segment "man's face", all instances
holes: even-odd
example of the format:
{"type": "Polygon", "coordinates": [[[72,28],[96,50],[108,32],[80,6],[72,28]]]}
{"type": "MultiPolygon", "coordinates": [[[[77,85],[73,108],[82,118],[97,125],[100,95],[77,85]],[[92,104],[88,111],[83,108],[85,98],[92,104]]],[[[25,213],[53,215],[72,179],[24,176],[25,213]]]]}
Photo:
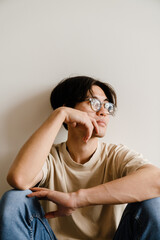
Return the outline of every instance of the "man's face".
{"type": "MultiPolygon", "coordinates": [[[[85,102],[78,103],[76,104],[75,109],[77,109],[88,113],[89,116],[95,119],[98,125],[99,129],[99,133],[97,134],[93,131],[92,137],[104,137],[109,120],[109,116],[106,109],[105,109],[103,104],[100,110],[96,112],[93,110],[92,109],[89,101],[83,101],[85,102]]],[[[92,88],[92,96],[91,95],[88,90],[87,97],[87,98],[91,97],[95,97],[95,98],[99,99],[101,103],[107,102],[107,98],[104,92],[99,86],[95,85],[92,88]]]]}

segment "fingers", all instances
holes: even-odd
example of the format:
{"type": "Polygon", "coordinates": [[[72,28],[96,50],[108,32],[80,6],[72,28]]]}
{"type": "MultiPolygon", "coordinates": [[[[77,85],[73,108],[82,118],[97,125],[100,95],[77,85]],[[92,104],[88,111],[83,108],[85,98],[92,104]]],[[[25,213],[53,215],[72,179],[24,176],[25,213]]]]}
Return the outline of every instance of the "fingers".
{"type": "Polygon", "coordinates": [[[92,123],[93,124],[95,133],[98,134],[99,132],[99,128],[97,123],[95,119],[91,119],[92,123]]]}
{"type": "Polygon", "coordinates": [[[36,197],[41,200],[49,199],[48,198],[48,189],[42,188],[31,188],[29,189],[33,192],[29,194],[26,196],[30,198],[31,197],[36,197]]]}
{"type": "Polygon", "coordinates": [[[40,200],[46,200],[51,201],[57,204],[63,204],[61,205],[65,204],[64,205],[68,203],[69,195],[66,193],[55,191],[49,190],[51,189],[41,188],[30,188],[31,191],[32,189],[32,193],[28,194],[27,197],[36,197],[40,200]]]}
{"type": "Polygon", "coordinates": [[[35,193],[31,193],[26,196],[30,198],[32,197],[36,197],[40,199],[41,198],[46,198],[46,192],[33,192],[35,193]]]}
{"type": "Polygon", "coordinates": [[[66,112],[67,114],[65,119],[65,123],[75,128],[76,127],[80,127],[84,128],[85,132],[85,136],[83,137],[83,141],[86,142],[90,139],[93,133],[94,130],[96,134],[97,132],[98,134],[99,129],[98,125],[95,119],[94,118],[89,116],[87,112],[82,111],[75,109],[70,108],[66,108],[66,112]]]}
{"type": "Polygon", "coordinates": [[[88,141],[92,136],[94,130],[98,135],[99,131],[99,128],[97,123],[95,119],[88,116],[88,121],[85,122],[86,132],[86,134],[83,139],[84,142],[88,142],[88,141]]]}
{"type": "Polygon", "coordinates": [[[73,210],[69,208],[65,208],[63,209],[59,209],[55,211],[46,213],[45,216],[45,218],[49,219],[52,218],[60,217],[69,216],[73,213],[73,210]]]}
{"type": "Polygon", "coordinates": [[[76,124],[78,123],[74,122],[70,124],[72,127],[76,127],[78,125],[76,124]]]}
{"type": "Polygon", "coordinates": [[[29,189],[33,192],[40,191],[47,191],[48,189],[47,188],[37,187],[33,187],[29,189]]]}
{"type": "Polygon", "coordinates": [[[66,216],[66,215],[61,213],[57,210],[58,211],[50,212],[49,212],[45,214],[45,218],[49,219],[59,217],[66,216]]]}
{"type": "Polygon", "coordinates": [[[53,218],[58,217],[57,211],[52,212],[46,213],[44,217],[48,219],[49,219],[53,218]]]}
{"type": "Polygon", "coordinates": [[[64,193],[50,190],[46,188],[42,188],[34,187],[36,188],[31,188],[29,189],[33,192],[29,194],[28,193],[27,197],[36,197],[41,200],[46,200],[51,201],[56,204],[58,208],[56,211],[52,212],[46,213],[45,217],[48,218],[52,218],[64,216],[68,216],[72,214],[72,213],[76,208],[72,205],[73,201],[71,201],[70,196],[68,193],[64,193]]]}

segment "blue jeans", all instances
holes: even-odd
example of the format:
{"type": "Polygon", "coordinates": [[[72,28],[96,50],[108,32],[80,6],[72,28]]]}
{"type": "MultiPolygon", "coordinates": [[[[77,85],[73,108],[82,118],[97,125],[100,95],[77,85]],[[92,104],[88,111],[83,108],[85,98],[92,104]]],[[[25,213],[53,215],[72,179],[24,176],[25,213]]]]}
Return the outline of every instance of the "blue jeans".
{"type": "MultiPolygon", "coordinates": [[[[48,222],[44,217],[44,212],[39,202],[36,198],[27,198],[26,195],[30,193],[30,190],[23,191],[17,190],[12,190],[5,193],[0,201],[0,240],[29,240],[33,239],[38,240],[56,240],[56,237],[53,232],[48,222]]],[[[154,198],[141,202],[128,204],[123,214],[118,228],[113,239],[114,240],[160,240],[160,198],[154,198]]]]}
{"type": "Polygon", "coordinates": [[[44,218],[44,212],[39,202],[35,197],[31,198],[26,197],[27,193],[28,194],[32,192],[29,190],[24,191],[16,190],[10,190],[4,194],[0,202],[0,240],[29,240],[33,239],[38,240],[57,240],[46,218],[44,218]]]}

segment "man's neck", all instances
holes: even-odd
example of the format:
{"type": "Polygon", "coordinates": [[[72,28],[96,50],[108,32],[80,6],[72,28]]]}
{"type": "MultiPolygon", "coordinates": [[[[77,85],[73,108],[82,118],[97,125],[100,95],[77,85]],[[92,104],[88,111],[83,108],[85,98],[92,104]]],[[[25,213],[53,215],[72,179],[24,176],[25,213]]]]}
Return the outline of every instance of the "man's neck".
{"type": "Polygon", "coordinates": [[[98,145],[98,139],[96,138],[92,138],[86,143],[81,140],[83,139],[76,139],[76,142],[75,139],[68,138],[67,143],[67,149],[70,154],[71,157],[75,162],[83,164],[87,162],[92,156],[96,150],[98,145]]]}

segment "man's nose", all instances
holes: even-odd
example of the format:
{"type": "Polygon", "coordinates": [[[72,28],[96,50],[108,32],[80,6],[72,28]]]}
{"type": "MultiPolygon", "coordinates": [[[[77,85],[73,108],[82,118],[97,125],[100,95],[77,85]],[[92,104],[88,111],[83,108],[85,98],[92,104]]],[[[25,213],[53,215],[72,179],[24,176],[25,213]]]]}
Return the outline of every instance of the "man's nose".
{"type": "Polygon", "coordinates": [[[103,103],[100,109],[97,113],[97,115],[106,116],[108,114],[107,110],[104,106],[104,105],[103,103]]]}

